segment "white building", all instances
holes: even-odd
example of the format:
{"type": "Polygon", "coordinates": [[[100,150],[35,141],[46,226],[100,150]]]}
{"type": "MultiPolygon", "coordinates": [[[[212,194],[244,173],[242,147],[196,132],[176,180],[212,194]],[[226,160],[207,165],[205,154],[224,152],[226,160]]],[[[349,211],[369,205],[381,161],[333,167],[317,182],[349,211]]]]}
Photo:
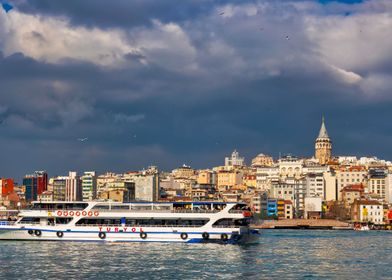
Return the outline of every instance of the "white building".
{"type": "Polygon", "coordinates": [[[320,197],[305,197],[305,206],[304,208],[305,212],[304,216],[305,218],[309,218],[310,211],[311,212],[315,213],[316,212],[320,214],[322,211],[322,198],[320,197]]]}
{"type": "Polygon", "coordinates": [[[82,198],[82,193],[81,182],[80,178],[77,174],[77,172],[69,172],[69,175],[66,180],[65,199],[67,201],[80,201],[82,198]]]}
{"type": "Polygon", "coordinates": [[[359,221],[362,222],[371,222],[375,224],[384,224],[383,219],[384,215],[383,206],[382,204],[376,201],[360,201],[358,202],[359,210],[359,221]]]}
{"type": "Polygon", "coordinates": [[[325,199],[325,186],[323,173],[310,173],[306,175],[306,181],[307,197],[319,197],[323,199],[325,199]]]}
{"type": "Polygon", "coordinates": [[[279,167],[277,166],[272,166],[270,167],[260,167],[256,169],[256,189],[259,191],[267,191],[271,190],[272,182],[278,182],[280,177],[279,172],[279,167]]]}
{"type": "Polygon", "coordinates": [[[81,178],[82,192],[82,197],[83,201],[93,201],[97,196],[97,179],[96,172],[94,171],[87,171],[89,172],[84,172],[84,174],[81,178]]]}
{"type": "Polygon", "coordinates": [[[143,172],[132,174],[126,174],[126,181],[134,182],[135,186],[135,200],[146,201],[157,201],[159,198],[159,174],[147,174],[143,172]]]}
{"type": "Polygon", "coordinates": [[[234,150],[230,157],[225,157],[225,165],[226,167],[233,166],[244,166],[244,157],[240,157],[238,152],[235,150],[234,150]]]}
{"type": "Polygon", "coordinates": [[[303,173],[302,171],[303,165],[303,160],[301,160],[295,157],[291,156],[287,156],[280,158],[278,161],[279,172],[281,177],[291,177],[300,178],[303,173]]]}

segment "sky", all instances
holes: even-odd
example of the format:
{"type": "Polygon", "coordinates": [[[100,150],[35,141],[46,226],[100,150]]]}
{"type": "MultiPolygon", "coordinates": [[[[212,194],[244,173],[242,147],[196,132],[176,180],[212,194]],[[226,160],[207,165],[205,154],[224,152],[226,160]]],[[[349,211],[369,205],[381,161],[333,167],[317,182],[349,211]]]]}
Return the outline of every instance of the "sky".
{"type": "Polygon", "coordinates": [[[49,176],[64,175],[71,170],[82,172],[87,170],[123,172],[156,165],[162,170],[171,170],[184,164],[197,168],[207,168],[223,164],[224,160],[236,148],[248,163],[260,152],[277,158],[281,153],[309,157],[314,154],[314,143],[324,114],[328,131],[333,143],[333,155],[375,156],[392,160],[392,109],[392,0],[349,1],[271,0],[236,1],[184,0],[159,1],[145,0],[118,0],[114,1],[86,0],[53,1],[49,0],[10,0],[13,10],[0,13],[0,177],[14,177],[18,182],[26,174],[39,170],[48,170],[49,176]]]}

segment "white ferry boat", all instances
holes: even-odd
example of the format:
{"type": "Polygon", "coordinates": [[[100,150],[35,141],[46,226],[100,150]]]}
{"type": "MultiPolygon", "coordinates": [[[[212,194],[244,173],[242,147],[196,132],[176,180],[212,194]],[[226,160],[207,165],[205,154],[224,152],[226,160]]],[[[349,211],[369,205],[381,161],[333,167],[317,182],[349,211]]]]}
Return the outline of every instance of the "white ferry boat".
{"type": "Polygon", "coordinates": [[[16,222],[0,222],[0,240],[32,240],[55,241],[91,241],[114,242],[175,242],[198,243],[207,242],[230,243],[240,243],[253,240],[259,232],[248,227],[252,214],[246,204],[240,203],[208,202],[163,202],[159,203],[141,202],[127,203],[105,202],[33,202],[31,209],[20,211],[16,222]]]}

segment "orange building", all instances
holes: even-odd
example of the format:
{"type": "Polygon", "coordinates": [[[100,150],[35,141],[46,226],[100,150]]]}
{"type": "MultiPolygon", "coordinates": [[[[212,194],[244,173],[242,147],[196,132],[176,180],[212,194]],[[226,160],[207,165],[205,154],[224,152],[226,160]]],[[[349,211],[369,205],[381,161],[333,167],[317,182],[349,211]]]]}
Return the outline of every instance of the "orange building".
{"type": "Polygon", "coordinates": [[[0,194],[3,198],[4,197],[10,194],[14,191],[14,183],[13,179],[0,179],[0,194]]]}

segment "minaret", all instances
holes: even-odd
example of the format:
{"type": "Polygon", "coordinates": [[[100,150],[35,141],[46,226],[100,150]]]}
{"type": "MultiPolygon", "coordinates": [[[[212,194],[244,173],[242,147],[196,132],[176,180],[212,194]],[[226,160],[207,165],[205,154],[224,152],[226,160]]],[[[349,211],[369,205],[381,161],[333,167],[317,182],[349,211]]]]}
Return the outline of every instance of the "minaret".
{"type": "Polygon", "coordinates": [[[322,117],[322,122],[319,134],[316,140],[315,145],[315,157],[319,162],[319,163],[323,165],[327,163],[331,158],[332,152],[332,142],[329,137],[325,126],[324,117],[322,117]]]}

